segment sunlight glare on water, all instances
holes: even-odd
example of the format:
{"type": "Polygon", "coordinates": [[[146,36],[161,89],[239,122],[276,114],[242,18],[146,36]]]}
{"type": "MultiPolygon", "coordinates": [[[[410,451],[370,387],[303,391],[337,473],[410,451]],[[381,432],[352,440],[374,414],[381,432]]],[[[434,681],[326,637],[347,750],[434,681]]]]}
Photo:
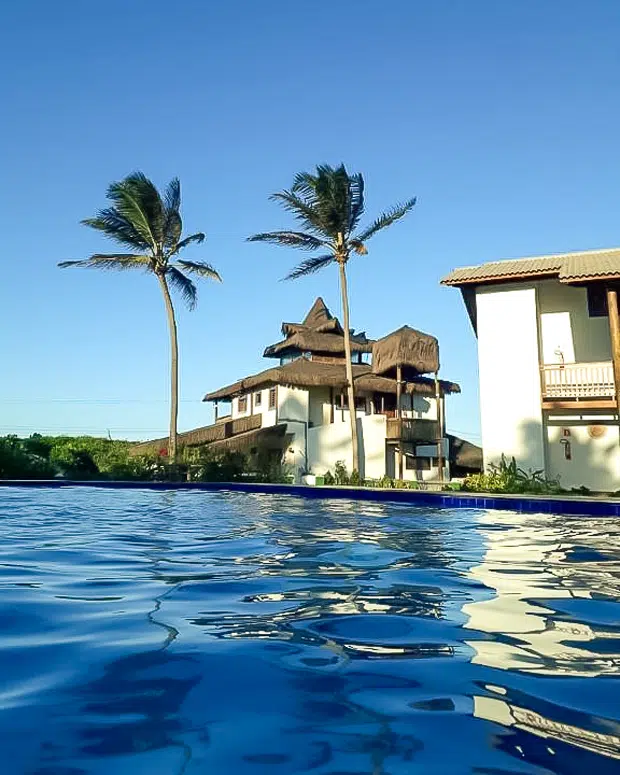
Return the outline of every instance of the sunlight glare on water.
{"type": "Polygon", "coordinates": [[[0,491],[0,750],[3,775],[191,775],[200,773],[349,775],[456,774],[620,773],[620,521],[612,519],[427,508],[336,500],[308,501],[288,496],[176,491],[5,488],[0,491]]]}

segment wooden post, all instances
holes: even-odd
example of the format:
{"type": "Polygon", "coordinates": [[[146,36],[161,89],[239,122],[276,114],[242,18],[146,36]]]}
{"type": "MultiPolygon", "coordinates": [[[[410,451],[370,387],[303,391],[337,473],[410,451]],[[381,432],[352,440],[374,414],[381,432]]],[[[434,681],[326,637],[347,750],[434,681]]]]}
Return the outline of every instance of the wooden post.
{"type": "Polygon", "coordinates": [[[250,416],[253,416],[254,412],[254,391],[251,391],[250,396],[250,413],[249,411],[250,416]]]}
{"type": "Polygon", "coordinates": [[[340,394],[341,406],[341,419],[343,423],[345,420],[345,415],[344,398],[344,394],[342,390],[340,394]]]}
{"type": "Polygon", "coordinates": [[[334,424],[334,402],[335,400],[334,395],[334,391],[333,387],[330,387],[330,424],[334,424]]]}
{"type": "Polygon", "coordinates": [[[219,403],[217,400],[215,401],[214,416],[215,422],[219,421],[218,420],[219,414],[219,403]]]}
{"type": "Polygon", "coordinates": [[[398,479],[403,480],[403,461],[402,436],[402,412],[401,408],[402,388],[402,369],[401,365],[397,365],[396,410],[396,416],[398,419],[398,443],[397,447],[398,459],[398,479]]]}
{"type": "Polygon", "coordinates": [[[438,372],[435,372],[435,393],[437,418],[438,440],[437,442],[438,456],[439,482],[444,482],[444,464],[443,441],[443,427],[444,423],[443,418],[442,394],[439,379],[438,372]]]}
{"type": "Polygon", "coordinates": [[[620,418],[620,316],[618,308],[618,294],[616,289],[609,287],[606,292],[608,309],[610,333],[615,386],[616,392],[616,406],[620,418]]]}

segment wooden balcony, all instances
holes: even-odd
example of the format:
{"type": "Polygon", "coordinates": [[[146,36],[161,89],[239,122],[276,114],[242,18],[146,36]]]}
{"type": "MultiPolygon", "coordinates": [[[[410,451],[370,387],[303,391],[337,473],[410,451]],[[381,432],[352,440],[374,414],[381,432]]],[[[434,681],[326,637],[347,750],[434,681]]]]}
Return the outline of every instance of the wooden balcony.
{"type": "Polygon", "coordinates": [[[439,432],[439,426],[437,421],[424,419],[390,418],[386,418],[386,437],[388,441],[419,442],[432,442],[437,440],[439,432]]]}
{"type": "Polygon", "coordinates": [[[603,362],[577,363],[544,365],[541,368],[541,385],[543,408],[616,408],[616,395],[613,362],[603,362]]]}

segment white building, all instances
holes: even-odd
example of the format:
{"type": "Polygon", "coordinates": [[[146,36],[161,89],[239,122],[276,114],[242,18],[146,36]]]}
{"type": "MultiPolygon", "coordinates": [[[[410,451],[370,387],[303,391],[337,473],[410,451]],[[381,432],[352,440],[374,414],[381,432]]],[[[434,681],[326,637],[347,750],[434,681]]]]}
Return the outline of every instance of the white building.
{"type": "MultiPolygon", "coordinates": [[[[302,323],[283,323],[283,340],[266,348],[264,357],[277,359],[279,364],[207,394],[203,400],[215,403],[215,424],[179,435],[179,446],[208,446],[213,449],[241,450],[250,455],[269,455],[284,462],[299,482],[305,474],[321,475],[334,470],[339,460],[352,472],[351,428],[347,395],[343,328],[319,297],[302,323]]],[[[476,448],[445,433],[445,395],[461,391],[458,385],[435,378],[440,363],[436,338],[405,327],[376,342],[368,339],[364,333],[351,332],[361,477],[376,480],[386,475],[407,480],[430,481],[449,480],[451,467],[462,473],[464,468],[480,468],[481,460],[476,461],[476,448]]],[[[166,439],[140,446],[143,450],[166,446],[166,439]]]]}
{"type": "Polygon", "coordinates": [[[620,490],[620,446],[617,387],[620,383],[620,330],[616,289],[620,280],[620,248],[496,262],[454,270],[442,283],[460,288],[478,340],[481,418],[484,464],[497,463],[502,454],[514,457],[523,469],[541,470],[567,488],[585,487],[598,491],[620,490]]]}

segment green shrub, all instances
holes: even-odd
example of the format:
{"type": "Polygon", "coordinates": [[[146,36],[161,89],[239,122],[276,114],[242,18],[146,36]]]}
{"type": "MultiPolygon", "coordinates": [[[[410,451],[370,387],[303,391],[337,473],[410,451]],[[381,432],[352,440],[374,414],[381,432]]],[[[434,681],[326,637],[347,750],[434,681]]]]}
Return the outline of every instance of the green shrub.
{"type": "Polygon", "coordinates": [[[526,472],[518,467],[514,456],[509,462],[503,454],[499,464],[489,464],[489,470],[485,473],[473,474],[466,477],[463,483],[462,489],[468,491],[505,493],[558,494],[561,490],[558,480],[546,479],[542,470],[526,472]]]}
{"type": "MultiPolygon", "coordinates": [[[[37,454],[23,444],[22,440],[15,436],[0,437],[0,478],[9,479],[42,479],[53,478],[56,473],[56,469],[43,454],[37,454]]],[[[37,452],[45,452],[42,448],[37,452]]]]}
{"type": "Polygon", "coordinates": [[[334,474],[334,479],[336,484],[342,486],[350,484],[350,478],[347,472],[347,469],[344,461],[337,461],[335,465],[334,474]]]}
{"type": "Polygon", "coordinates": [[[332,486],[335,484],[335,480],[333,474],[329,471],[327,471],[324,476],[324,484],[328,486],[332,486]]]}
{"type": "Polygon", "coordinates": [[[353,486],[360,486],[362,485],[362,481],[358,471],[357,470],[353,470],[349,479],[349,484],[353,486]]]}

